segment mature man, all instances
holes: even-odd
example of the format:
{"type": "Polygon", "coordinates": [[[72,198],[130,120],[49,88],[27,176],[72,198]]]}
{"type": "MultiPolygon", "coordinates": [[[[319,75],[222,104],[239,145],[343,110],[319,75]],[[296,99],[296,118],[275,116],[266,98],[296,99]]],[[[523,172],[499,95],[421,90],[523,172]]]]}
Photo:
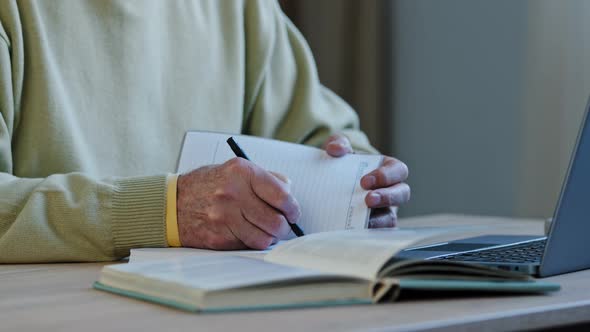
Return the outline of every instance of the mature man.
{"type": "MultiPolygon", "coordinates": [[[[334,158],[358,150],[375,152],[360,131],[353,110],[319,83],[311,53],[300,35],[273,1],[132,1],[128,0],[64,1],[23,1],[3,0],[0,9],[0,262],[108,261],[127,255],[130,248],[173,245],[221,249],[264,248],[290,231],[287,222],[296,222],[300,211],[286,180],[240,158],[180,175],[172,174],[183,135],[189,128],[251,134],[324,147],[334,158]]],[[[396,212],[390,208],[408,200],[407,166],[392,158],[386,158],[384,165],[361,179],[362,186],[370,190],[366,198],[367,206],[376,208],[370,224],[375,227],[393,226],[396,212]]]]}

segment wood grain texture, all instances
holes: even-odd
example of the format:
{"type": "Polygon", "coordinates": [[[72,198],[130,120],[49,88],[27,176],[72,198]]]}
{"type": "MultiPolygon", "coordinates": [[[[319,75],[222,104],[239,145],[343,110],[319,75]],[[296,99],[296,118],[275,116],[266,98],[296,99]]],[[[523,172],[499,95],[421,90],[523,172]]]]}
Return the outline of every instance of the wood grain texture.
{"type": "MultiPolygon", "coordinates": [[[[545,279],[560,283],[563,289],[555,294],[540,296],[494,296],[462,298],[411,299],[391,304],[325,308],[200,315],[188,313],[149,303],[98,291],[91,289],[91,285],[98,277],[102,264],[43,264],[39,265],[0,265],[0,330],[13,331],[80,331],[136,330],[147,331],[181,330],[192,331],[277,331],[326,331],[330,330],[347,331],[365,330],[374,331],[450,331],[473,330],[481,331],[518,330],[578,323],[590,321],[590,270],[545,279]]],[[[541,234],[543,229],[543,221],[531,220],[514,220],[503,218],[448,215],[437,215],[402,220],[401,225],[414,227],[452,225],[489,224],[501,231],[509,231],[514,234],[541,234]]]]}

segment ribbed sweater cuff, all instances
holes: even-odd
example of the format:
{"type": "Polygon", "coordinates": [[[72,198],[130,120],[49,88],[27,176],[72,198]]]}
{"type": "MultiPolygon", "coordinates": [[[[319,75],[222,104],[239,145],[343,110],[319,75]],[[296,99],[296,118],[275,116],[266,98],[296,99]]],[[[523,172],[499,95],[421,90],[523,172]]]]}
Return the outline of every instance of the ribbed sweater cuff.
{"type": "Polygon", "coordinates": [[[150,247],[166,247],[165,215],[166,211],[166,175],[157,176],[126,178],[115,181],[112,210],[112,228],[115,251],[115,256],[127,256],[131,248],[150,247]]]}

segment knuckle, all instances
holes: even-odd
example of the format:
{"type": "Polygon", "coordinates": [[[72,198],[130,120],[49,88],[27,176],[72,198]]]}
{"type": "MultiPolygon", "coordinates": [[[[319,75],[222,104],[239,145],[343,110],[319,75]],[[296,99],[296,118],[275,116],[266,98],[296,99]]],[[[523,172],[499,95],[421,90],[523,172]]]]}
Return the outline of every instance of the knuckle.
{"type": "Polygon", "coordinates": [[[237,190],[237,188],[231,183],[226,183],[226,184],[219,186],[214,192],[213,196],[215,201],[221,202],[225,202],[235,200],[239,197],[237,190]]]}
{"type": "Polygon", "coordinates": [[[226,165],[229,167],[240,167],[238,166],[242,164],[242,160],[244,159],[238,157],[234,157],[225,162],[225,166],[226,165]]]}
{"type": "Polygon", "coordinates": [[[251,164],[250,162],[242,158],[238,157],[234,157],[226,162],[224,165],[232,172],[240,172],[249,171],[251,164]]]}
{"type": "Polygon", "coordinates": [[[373,175],[375,176],[376,180],[376,184],[382,186],[387,184],[388,180],[388,176],[383,167],[381,167],[377,169],[373,175]]]}
{"type": "Polygon", "coordinates": [[[213,223],[223,223],[225,220],[225,214],[223,210],[224,209],[217,208],[213,208],[209,210],[208,217],[209,221],[211,221],[213,223]]]}

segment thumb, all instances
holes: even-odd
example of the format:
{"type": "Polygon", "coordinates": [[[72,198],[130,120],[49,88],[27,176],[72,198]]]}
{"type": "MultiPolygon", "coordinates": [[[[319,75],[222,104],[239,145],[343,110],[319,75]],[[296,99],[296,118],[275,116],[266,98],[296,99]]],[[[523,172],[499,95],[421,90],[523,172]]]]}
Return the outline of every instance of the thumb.
{"type": "Polygon", "coordinates": [[[350,142],[348,138],[341,134],[334,134],[328,138],[324,145],[324,149],[330,156],[335,157],[340,157],[345,155],[349,153],[354,153],[350,142]]]}

